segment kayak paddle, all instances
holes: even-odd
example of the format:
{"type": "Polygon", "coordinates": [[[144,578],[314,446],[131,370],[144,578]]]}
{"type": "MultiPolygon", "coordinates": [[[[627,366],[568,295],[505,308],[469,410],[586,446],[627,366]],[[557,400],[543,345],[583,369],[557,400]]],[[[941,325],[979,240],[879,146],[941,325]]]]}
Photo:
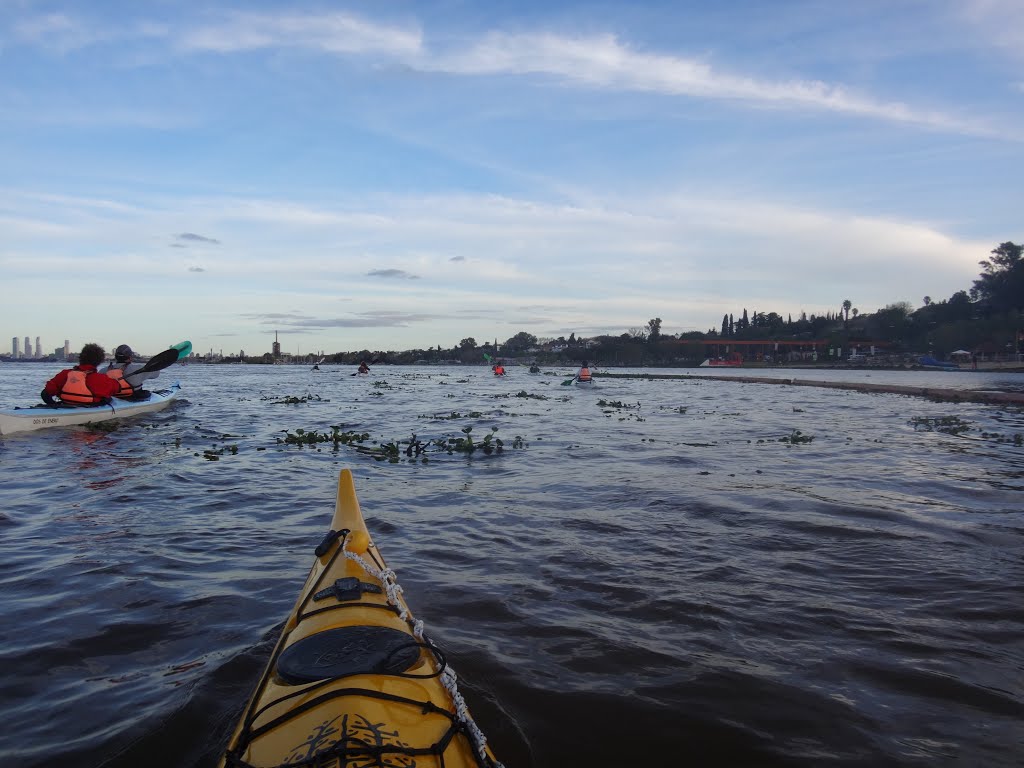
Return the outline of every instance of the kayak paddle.
{"type": "Polygon", "coordinates": [[[187,357],[192,352],[192,342],[186,340],[172,346],[171,349],[177,350],[178,358],[179,360],[187,357]]]}
{"type": "Polygon", "coordinates": [[[152,357],[137,373],[146,373],[160,371],[178,361],[179,350],[175,348],[170,348],[152,357]]]}

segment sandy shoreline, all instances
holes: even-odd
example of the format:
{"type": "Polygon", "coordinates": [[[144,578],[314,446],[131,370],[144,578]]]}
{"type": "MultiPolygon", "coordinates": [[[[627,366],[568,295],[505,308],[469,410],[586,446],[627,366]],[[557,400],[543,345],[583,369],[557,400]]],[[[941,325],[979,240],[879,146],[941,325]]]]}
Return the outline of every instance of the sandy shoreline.
{"type": "Polygon", "coordinates": [[[1009,392],[983,391],[875,383],[851,382],[839,382],[805,379],[744,376],[733,376],[717,374],[668,374],[646,373],[641,374],[611,373],[596,373],[594,378],[701,379],[766,384],[828,388],[871,393],[892,393],[950,402],[973,402],[993,404],[1024,404],[1024,393],[1009,392]]]}

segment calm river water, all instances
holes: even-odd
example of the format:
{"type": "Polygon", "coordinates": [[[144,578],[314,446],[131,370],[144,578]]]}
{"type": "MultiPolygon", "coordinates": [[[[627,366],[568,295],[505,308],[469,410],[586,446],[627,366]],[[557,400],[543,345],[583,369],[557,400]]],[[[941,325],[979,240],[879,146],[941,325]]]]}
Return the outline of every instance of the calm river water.
{"type": "MultiPolygon", "coordinates": [[[[477,720],[508,768],[682,766],[1019,766],[1024,760],[1024,412],[1018,407],[941,403],[895,395],[703,380],[600,379],[592,390],[560,386],[561,378],[514,368],[498,379],[486,368],[377,367],[368,379],[342,367],[189,366],[166,369],[157,384],[180,378],[184,395],[168,411],[118,422],[112,431],[73,427],[0,438],[0,658],[0,764],[7,766],[213,766],[261,670],[331,519],[338,469],[351,467],[369,527],[405,589],[409,603],[456,668],[477,720]],[[433,446],[422,460],[379,461],[351,446],[300,447],[277,442],[287,429],[326,430],[335,424],[381,443],[491,434],[505,442],[502,454],[449,455],[433,446]]],[[[903,383],[1021,390],[1022,375],[871,372],[822,374],[903,383]]],[[[57,366],[1,364],[0,403],[29,405],[57,366]]]]}

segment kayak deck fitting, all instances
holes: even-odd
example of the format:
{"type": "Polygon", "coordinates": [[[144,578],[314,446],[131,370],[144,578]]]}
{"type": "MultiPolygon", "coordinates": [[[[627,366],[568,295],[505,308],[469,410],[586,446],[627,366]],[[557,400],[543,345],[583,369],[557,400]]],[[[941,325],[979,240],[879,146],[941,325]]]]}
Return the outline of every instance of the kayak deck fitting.
{"type": "Polygon", "coordinates": [[[260,681],[228,745],[222,764],[228,768],[268,768],[280,766],[320,766],[330,768],[385,766],[427,768],[500,768],[457,688],[456,676],[439,649],[425,636],[423,622],[413,619],[393,571],[388,567],[370,537],[363,520],[350,469],[341,470],[331,530],[316,549],[314,563],[260,681]]]}

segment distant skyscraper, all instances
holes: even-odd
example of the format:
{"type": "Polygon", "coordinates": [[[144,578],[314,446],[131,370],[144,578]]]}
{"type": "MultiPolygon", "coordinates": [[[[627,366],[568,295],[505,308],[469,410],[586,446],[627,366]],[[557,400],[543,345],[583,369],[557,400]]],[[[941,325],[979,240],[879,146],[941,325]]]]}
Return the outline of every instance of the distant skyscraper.
{"type": "Polygon", "coordinates": [[[278,333],[279,332],[275,331],[275,340],[272,346],[272,354],[275,360],[276,359],[280,358],[281,354],[280,344],[278,340],[278,333]]]}
{"type": "Polygon", "coordinates": [[[24,354],[25,358],[32,358],[32,349],[31,344],[30,337],[26,336],[24,339],[24,344],[25,352],[24,354]]]}
{"type": "Polygon", "coordinates": [[[64,355],[65,359],[67,358],[70,353],[70,347],[69,340],[66,339],[64,342],[64,355]]]}
{"type": "Polygon", "coordinates": [[[41,338],[37,335],[35,342],[35,358],[42,358],[43,356],[41,342],[41,338]]]}
{"type": "Polygon", "coordinates": [[[12,337],[12,357],[16,360],[19,356],[19,341],[17,337],[12,337]]]}

